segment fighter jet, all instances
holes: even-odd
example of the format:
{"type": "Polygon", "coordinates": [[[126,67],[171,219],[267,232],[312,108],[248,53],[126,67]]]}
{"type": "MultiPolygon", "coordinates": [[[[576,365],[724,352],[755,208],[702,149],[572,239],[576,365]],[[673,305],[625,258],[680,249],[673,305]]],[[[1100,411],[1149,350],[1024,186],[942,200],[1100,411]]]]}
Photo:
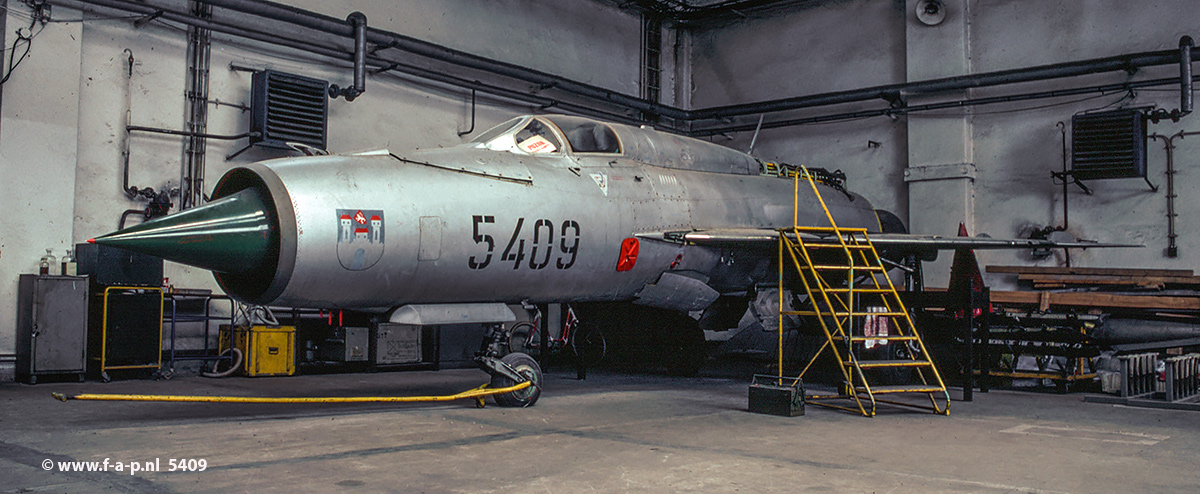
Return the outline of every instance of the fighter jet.
{"type": "MultiPolygon", "coordinates": [[[[716,310],[722,297],[742,297],[777,278],[774,245],[779,228],[830,224],[813,189],[794,190],[794,167],[766,162],[727,147],[654,130],[571,116],[544,115],[513,118],[458,146],[401,153],[385,151],[275,159],[234,168],[220,179],[208,204],[93,239],[95,243],[129,249],[212,271],[221,287],[238,300],[258,305],[354,310],[376,313],[379,320],[417,324],[504,322],[516,319],[507,304],[567,303],[595,308],[593,318],[635,318],[647,325],[671,327],[677,341],[704,342],[691,312],[716,310]]],[[[1088,247],[1096,244],[908,235],[894,214],[876,210],[867,198],[847,190],[834,173],[823,173],[818,187],[838,226],[868,229],[885,249],[1088,247]]],[[[518,356],[490,367],[529,376],[537,365],[531,359],[518,356]]],[[[512,404],[530,404],[528,395],[512,404]]]]}

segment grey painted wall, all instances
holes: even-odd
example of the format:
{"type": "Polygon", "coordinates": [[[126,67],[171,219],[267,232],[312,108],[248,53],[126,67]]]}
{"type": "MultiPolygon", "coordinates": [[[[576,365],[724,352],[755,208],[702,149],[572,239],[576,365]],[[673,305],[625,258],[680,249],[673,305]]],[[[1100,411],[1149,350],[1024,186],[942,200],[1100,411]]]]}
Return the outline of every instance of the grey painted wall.
{"type": "MultiPolygon", "coordinates": [[[[799,10],[785,16],[753,20],[692,34],[692,105],[698,108],[821,93],[903,82],[905,77],[903,6],[889,1],[857,1],[799,10]]],[[[877,206],[907,216],[907,202],[902,174],[907,151],[905,122],[879,119],[817,124],[761,131],[753,154],[763,159],[845,171],[853,188],[868,194],[877,206]],[[881,144],[877,147],[869,146],[871,141],[881,144]]],[[[748,150],[753,134],[749,132],[711,139],[743,151],[748,150]]],[[[814,112],[792,112],[799,117],[814,112]]]]}
{"type": "MultiPolygon", "coordinates": [[[[57,256],[63,255],[72,238],[76,163],[85,159],[78,156],[81,72],[82,30],[80,24],[62,24],[48,27],[38,32],[28,56],[4,85],[3,106],[0,110],[0,179],[4,192],[0,197],[0,285],[0,353],[14,353],[16,316],[16,293],[18,274],[37,272],[39,260],[47,248],[52,248],[57,256]]],[[[30,17],[8,14],[5,45],[11,48],[14,30],[30,25],[30,17]]]]}
{"type": "MultiPolygon", "coordinates": [[[[732,26],[692,33],[692,100],[698,107],[760,100],[1147,51],[1177,48],[1180,35],[1200,35],[1193,0],[1126,1],[950,0],[947,20],[934,28],[916,22],[914,1],[849,0],[832,2],[769,19],[751,20],[732,26]]],[[[1008,237],[1026,234],[1030,229],[1062,224],[1062,191],[1050,181],[1049,171],[1061,169],[1061,140],[1056,122],[1069,121],[1073,113],[1112,105],[1178,107],[1178,87],[1143,91],[1121,102],[1122,95],[1075,97],[916,114],[893,121],[884,117],[832,124],[809,125],[761,132],[755,154],[765,158],[846,171],[851,187],[910,221],[920,233],[955,234],[958,221],[964,221],[972,232],[1008,237]],[[902,181],[906,167],[963,163],[973,163],[977,170],[974,182],[933,189],[902,181]],[[882,144],[877,148],[867,147],[868,140],[882,144]]],[[[1092,181],[1093,197],[1070,190],[1070,232],[1079,237],[1104,241],[1145,243],[1146,248],[1095,250],[1072,253],[1073,265],[1194,269],[1200,262],[1200,233],[1194,220],[1200,201],[1188,196],[1200,183],[1193,169],[1200,159],[1200,136],[1177,141],[1179,258],[1166,258],[1166,189],[1154,193],[1139,179],[1092,181]]],[[[1168,66],[1131,75],[1121,72],[1060,81],[975,90],[966,95],[975,97],[1176,76],[1178,67],[1168,66]]],[[[979,252],[980,264],[1062,265],[1062,254],[1035,263],[1026,252],[979,252]]],[[[1165,153],[1162,141],[1150,141],[1149,179],[1160,186],[1165,182],[1165,153]]],[[[1169,136],[1181,130],[1200,131],[1200,114],[1151,126],[1150,132],[1169,136]]],[[[925,268],[930,286],[945,286],[949,255],[925,268]]],[[[745,150],[752,134],[742,133],[720,142],[745,150]]],[[[987,276],[993,287],[1012,288],[1011,277],[987,276]]]]}

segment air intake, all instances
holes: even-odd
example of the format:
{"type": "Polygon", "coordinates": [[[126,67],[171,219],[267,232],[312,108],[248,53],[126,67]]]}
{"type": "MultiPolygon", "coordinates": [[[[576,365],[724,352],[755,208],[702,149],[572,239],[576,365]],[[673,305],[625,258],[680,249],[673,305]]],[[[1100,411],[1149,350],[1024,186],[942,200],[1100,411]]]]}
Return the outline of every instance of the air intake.
{"type": "Polygon", "coordinates": [[[1137,110],[1117,110],[1104,112],[1075,115],[1072,119],[1072,175],[1079,180],[1113,179],[1120,178],[1145,178],[1147,172],[1146,151],[1147,137],[1146,120],[1144,114],[1137,110]]]}
{"type": "Polygon", "coordinates": [[[288,143],[298,143],[325,150],[327,141],[327,81],[269,70],[254,73],[252,83],[252,102],[251,131],[258,134],[251,137],[251,144],[276,148],[289,148],[288,143]]]}

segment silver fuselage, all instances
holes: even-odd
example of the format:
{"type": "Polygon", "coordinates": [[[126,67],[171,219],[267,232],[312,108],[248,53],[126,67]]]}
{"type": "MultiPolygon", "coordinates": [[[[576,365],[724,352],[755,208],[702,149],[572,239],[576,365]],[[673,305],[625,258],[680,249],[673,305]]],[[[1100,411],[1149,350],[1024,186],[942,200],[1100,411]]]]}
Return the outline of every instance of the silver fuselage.
{"type": "MultiPolygon", "coordinates": [[[[758,175],[757,161],[745,154],[700,141],[661,134],[651,130],[615,126],[623,144],[621,155],[525,154],[494,150],[475,144],[397,155],[382,153],[280,159],[249,165],[238,173],[256,175],[269,192],[279,217],[280,259],[272,286],[249,301],[263,304],[381,311],[408,304],[496,302],[565,302],[630,300],[666,272],[677,272],[702,281],[721,293],[744,292],[777,275],[770,269],[774,253],[702,247],[642,238],[633,269],[617,271],[623,241],[639,234],[709,228],[784,228],[793,224],[794,184],[792,179],[758,175]],[[379,216],[377,227],[364,226],[361,236],[347,238],[345,215],[379,216]]],[[[840,226],[880,229],[872,204],[864,198],[822,186],[823,197],[840,226]]],[[[800,225],[828,225],[822,207],[806,182],[799,189],[797,220],[800,225]]],[[[218,186],[218,196],[235,188],[218,186]]]]}

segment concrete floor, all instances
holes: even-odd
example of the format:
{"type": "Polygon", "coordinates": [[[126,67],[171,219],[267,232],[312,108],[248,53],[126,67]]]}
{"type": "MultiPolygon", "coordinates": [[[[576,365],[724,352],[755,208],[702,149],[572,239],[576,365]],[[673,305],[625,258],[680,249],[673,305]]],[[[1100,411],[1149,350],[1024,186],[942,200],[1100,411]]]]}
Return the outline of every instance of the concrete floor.
{"type": "Polygon", "coordinates": [[[327,492],[774,492],[1198,492],[1200,482],[1200,416],[1194,412],[1139,409],[1082,402],[1082,396],[1008,391],[975,394],[975,402],[954,402],[950,417],[890,409],[871,419],[809,405],[806,416],[789,418],[746,413],[747,379],[705,369],[706,377],[687,379],[593,371],[585,382],[564,371],[549,372],[542,400],[530,409],[476,408],[470,403],[383,405],[246,405],[55,401],[49,393],[105,393],[344,396],[454,393],[483,383],[486,375],[476,370],[307,376],[288,378],[178,378],[174,380],[73,384],[0,384],[0,492],[327,492]],[[45,471],[43,461],[104,461],[158,461],[164,471],[153,473],[80,472],[45,471]],[[208,465],[204,472],[167,472],[169,459],[204,459],[208,465]]]}

